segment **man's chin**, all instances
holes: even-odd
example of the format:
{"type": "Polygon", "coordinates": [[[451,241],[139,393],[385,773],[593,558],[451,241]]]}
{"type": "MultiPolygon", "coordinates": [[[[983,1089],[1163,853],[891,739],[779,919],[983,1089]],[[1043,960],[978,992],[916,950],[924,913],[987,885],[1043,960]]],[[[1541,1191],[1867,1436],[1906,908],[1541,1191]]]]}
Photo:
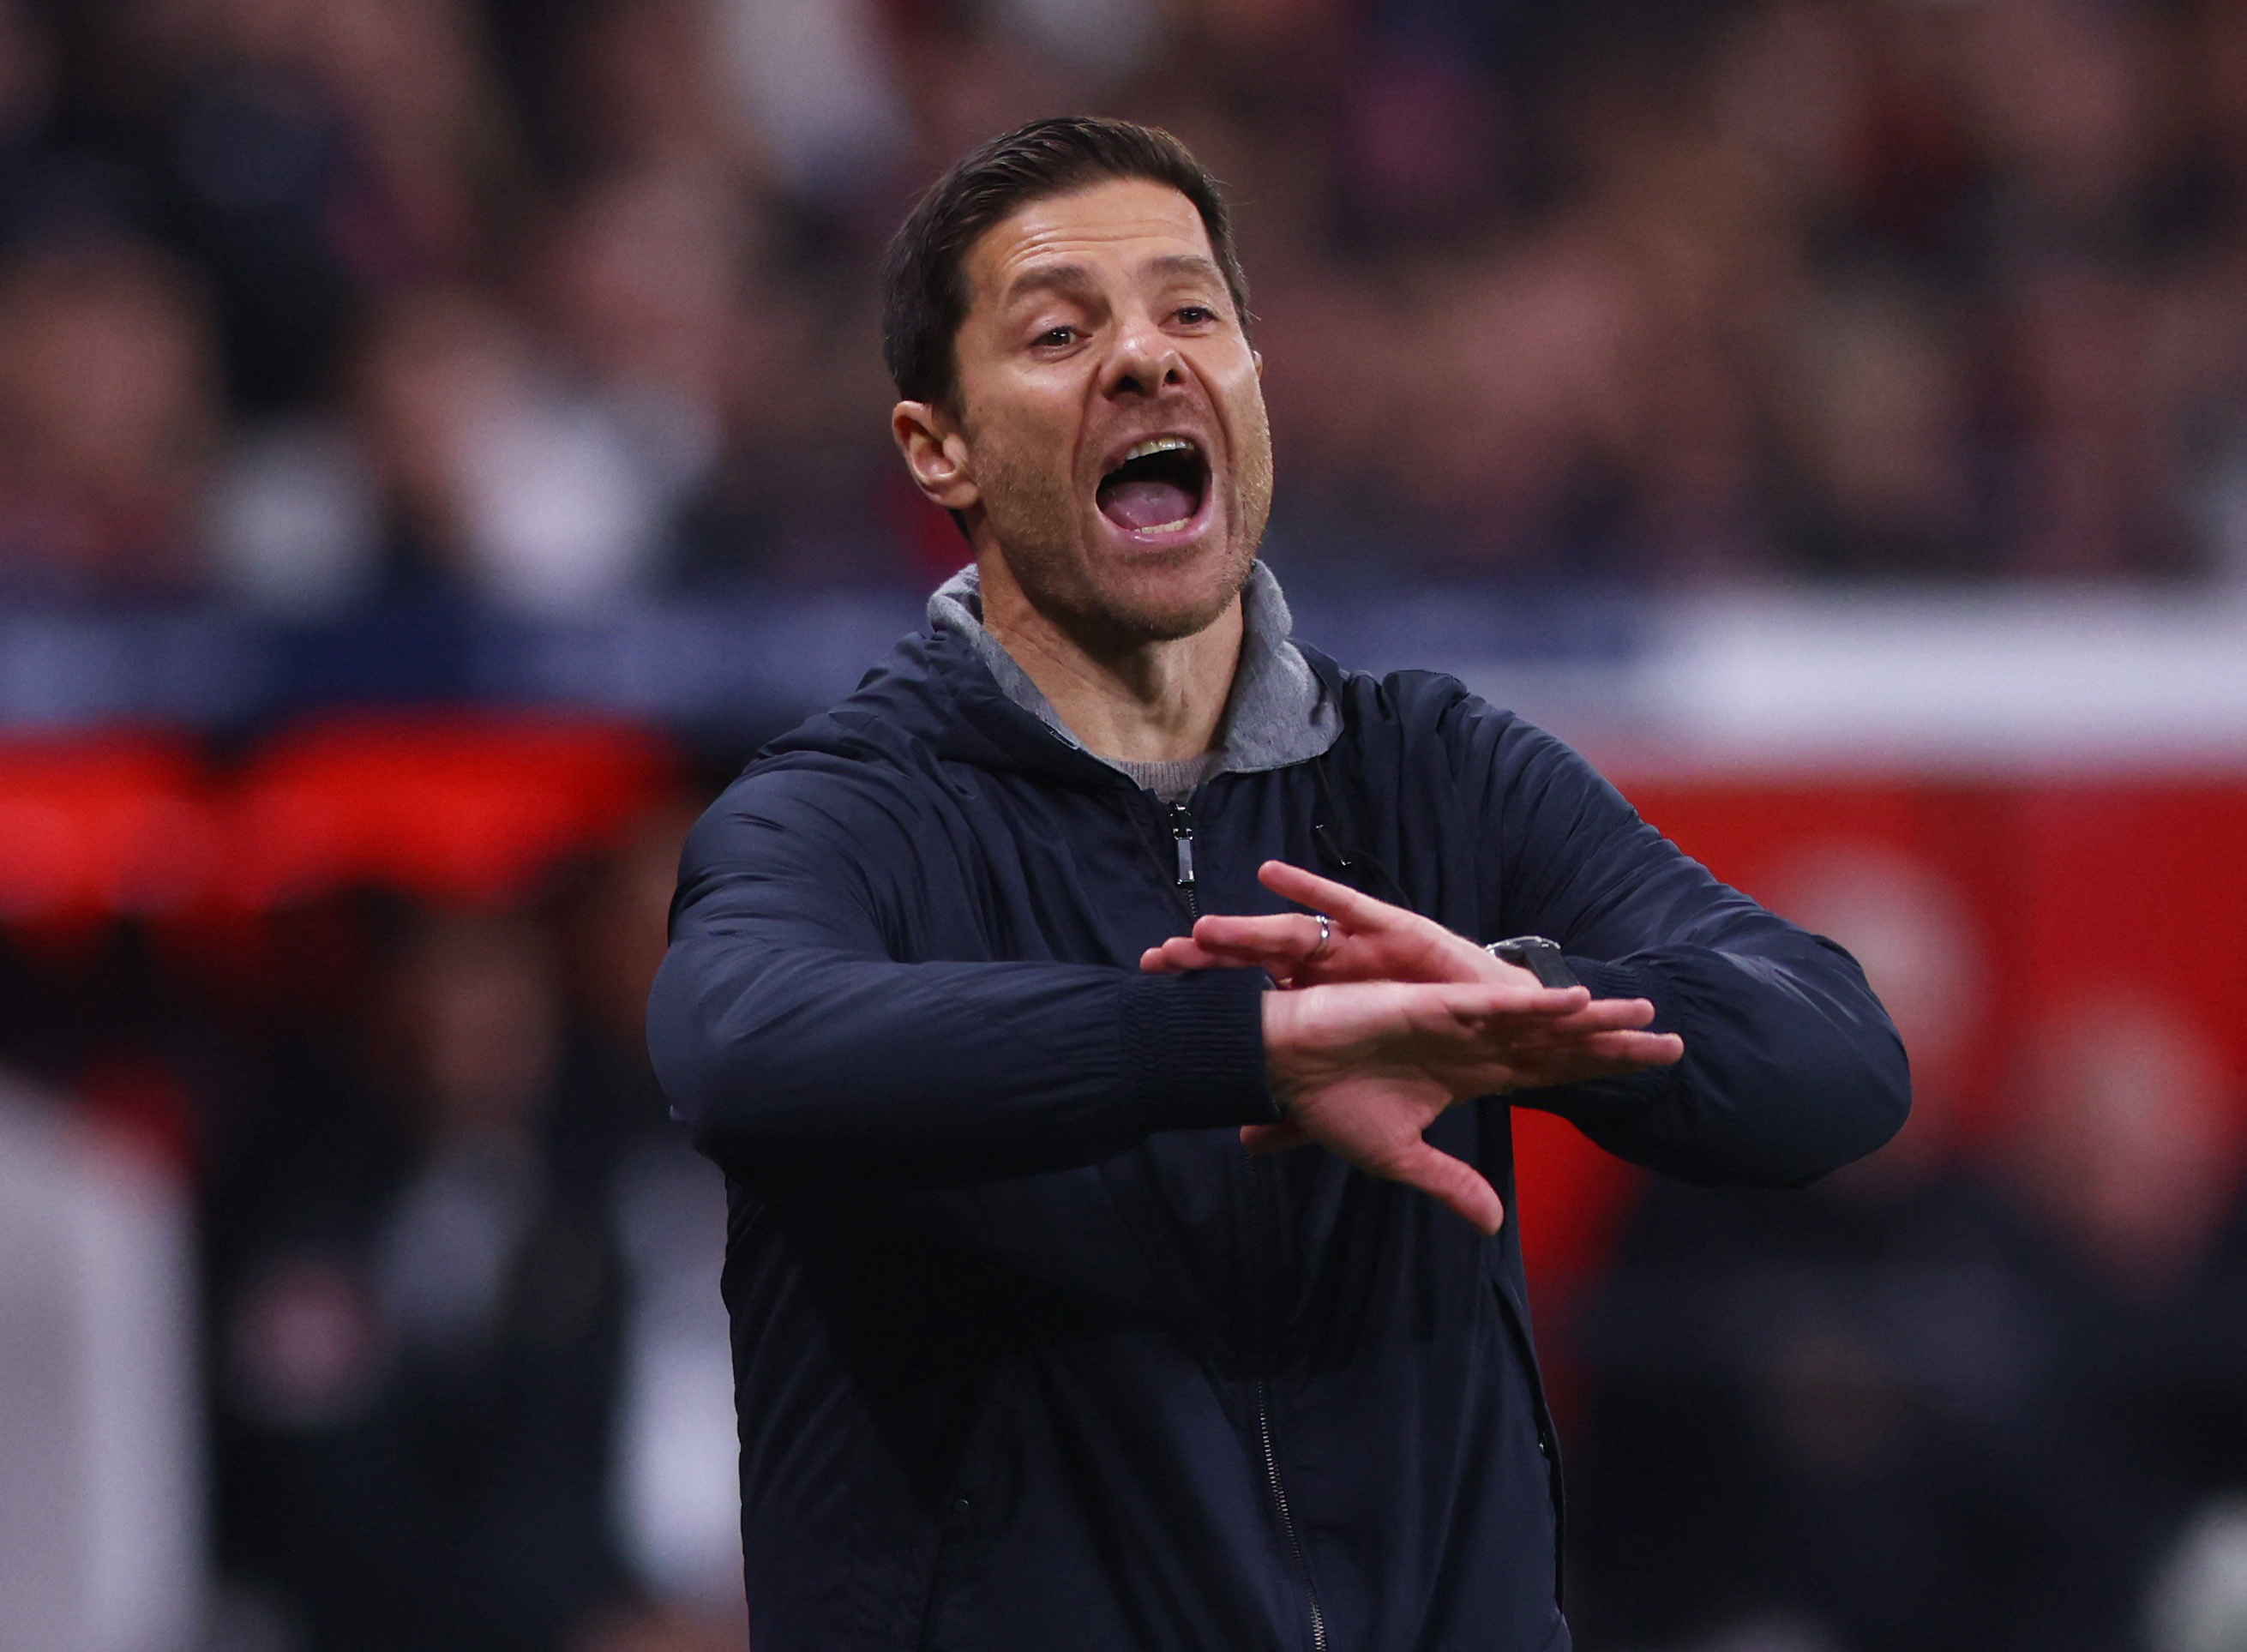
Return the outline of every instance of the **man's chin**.
{"type": "Polygon", "coordinates": [[[1202,604],[1189,608],[1117,610],[1106,616],[1110,629],[1133,641],[1143,643],[1174,642],[1195,636],[1208,629],[1223,615],[1229,604],[1230,597],[1212,604],[1202,604]]]}
{"type": "Polygon", "coordinates": [[[1108,570],[1096,595],[1096,620],[1116,633],[1143,642],[1174,641],[1197,635],[1216,622],[1227,611],[1245,581],[1253,556],[1225,555],[1220,562],[1207,552],[1179,566],[1108,570]]]}
{"type": "Polygon", "coordinates": [[[1085,568],[1094,604],[1111,625],[1145,640],[1178,640],[1205,630],[1225,612],[1242,586],[1253,559],[1253,549],[1232,544],[1222,509],[1212,513],[1191,538],[1151,543],[1117,533],[1103,520],[1094,522],[1085,568]]]}
{"type": "Polygon", "coordinates": [[[1231,544],[1222,518],[1206,523],[1202,532],[1169,544],[1134,543],[1115,533],[1104,519],[1079,525],[1074,548],[1034,549],[1035,539],[1007,548],[1002,538],[1000,554],[1028,604],[1095,652],[1195,637],[1219,619],[1235,599],[1253,563],[1254,550],[1231,544]]]}

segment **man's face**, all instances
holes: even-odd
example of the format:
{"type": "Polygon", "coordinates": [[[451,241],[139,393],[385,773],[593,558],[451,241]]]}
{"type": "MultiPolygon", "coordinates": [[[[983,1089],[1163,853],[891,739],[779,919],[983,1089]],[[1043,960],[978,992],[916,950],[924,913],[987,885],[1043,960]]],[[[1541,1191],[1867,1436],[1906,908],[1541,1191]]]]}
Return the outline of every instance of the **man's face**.
{"type": "Polygon", "coordinates": [[[1193,204],[1166,185],[1114,180],[1027,205],[983,234],[965,261],[971,305],[956,339],[958,417],[905,403],[898,409],[898,433],[919,481],[938,502],[966,513],[980,556],[996,551],[1035,607],[1066,628],[1130,640],[1188,637],[1223,613],[1246,577],[1267,521],[1272,484],[1271,442],[1254,356],[1193,204]],[[914,440],[915,408],[931,435],[914,440]]]}

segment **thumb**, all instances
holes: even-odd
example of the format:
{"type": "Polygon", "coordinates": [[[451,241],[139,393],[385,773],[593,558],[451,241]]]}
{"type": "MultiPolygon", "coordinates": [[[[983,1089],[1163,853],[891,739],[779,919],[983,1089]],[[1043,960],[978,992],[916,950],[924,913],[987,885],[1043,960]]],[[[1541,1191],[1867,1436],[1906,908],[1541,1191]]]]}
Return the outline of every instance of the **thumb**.
{"type": "Polygon", "coordinates": [[[1391,1178],[1410,1184],[1436,1198],[1486,1236],[1497,1233],[1505,1218],[1503,1203],[1485,1178],[1464,1161],[1420,1140],[1404,1152],[1389,1172],[1391,1178]]]}

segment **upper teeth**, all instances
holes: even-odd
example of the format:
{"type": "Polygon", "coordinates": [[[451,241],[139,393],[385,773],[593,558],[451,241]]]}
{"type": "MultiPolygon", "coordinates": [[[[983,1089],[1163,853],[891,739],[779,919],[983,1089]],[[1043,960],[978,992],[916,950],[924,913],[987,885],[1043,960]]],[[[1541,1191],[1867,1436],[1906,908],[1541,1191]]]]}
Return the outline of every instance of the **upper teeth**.
{"type": "Polygon", "coordinates": [[[1123,461],[1127,463],[1141,458],[1174,450],[1192,450],[1195,445],[1190,440],[1179,436],[1161,436],[1143,440],[1130,449],[1123,461]]]}

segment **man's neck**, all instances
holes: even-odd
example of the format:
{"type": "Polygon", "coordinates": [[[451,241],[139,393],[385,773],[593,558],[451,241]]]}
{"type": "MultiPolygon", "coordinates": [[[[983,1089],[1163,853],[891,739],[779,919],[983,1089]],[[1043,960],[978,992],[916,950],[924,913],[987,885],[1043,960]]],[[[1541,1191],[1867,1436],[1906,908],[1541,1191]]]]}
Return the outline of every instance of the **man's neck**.
{"type": "Polygon", "coordinates": [[[1103,758],[1129,761],[1173,761],[1201,755],[1213,747],[1240,659],[1243,632],[1242,603],[1237,595],[1213,624],[1191,637],[1171,640],[1135,641],[1107,646],[1087,643],[1035,608],[996,556],[981,559],[980,592],[983,625],[1025,672],[1083,747],[1103,758]]]}

